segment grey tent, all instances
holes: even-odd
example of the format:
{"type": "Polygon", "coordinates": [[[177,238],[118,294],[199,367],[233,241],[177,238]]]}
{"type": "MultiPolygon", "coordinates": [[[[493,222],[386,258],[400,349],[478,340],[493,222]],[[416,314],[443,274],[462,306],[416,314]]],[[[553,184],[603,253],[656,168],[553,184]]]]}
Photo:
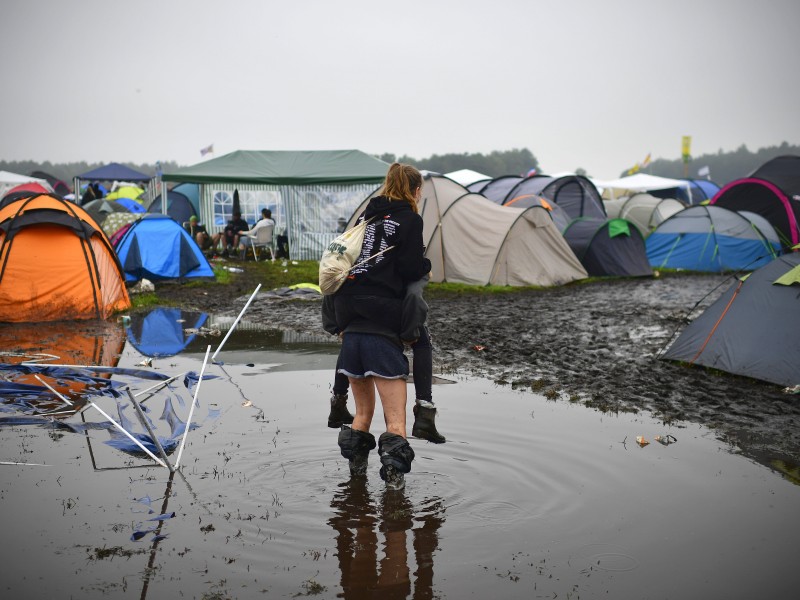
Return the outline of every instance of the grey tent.
{"type": "MultiPolygon", "coordinates": [[[[586,272],[557,229],[547,210],[539,205],[527,209],[502,207],[479,194],[469,192],[459,184],[443,176],[426,173],[424,179],[422,197],[419,208],[424,221],[423,240],[426,246],[426,255],[432,262],[431,281],[438,282],[444,281],[480,285],[538,286],[545,287],[560,285],[585,278],[586,272]]],[[[348,226],[354,223],[365,207],[367,200],[353,213],[348,226]]]]}
{"type": "Polygon", "coordinates": [[[781,385],[792,386],[800,383],[800,276],[800,253],[794,252],[778,257],[766,265],[737,281],[719,299],[688,325],[661,358],[696,364],[781,385]]]}
{"type": "Polygon", "coordinates": [[[629,277],[652,276],[653,272],[648,260],[644,239],[638,229],[631,223],[623,219],[599,219],[579,218],[572,221],[564,231],[563,236],[590,276],[614,276],[629,277]]]}

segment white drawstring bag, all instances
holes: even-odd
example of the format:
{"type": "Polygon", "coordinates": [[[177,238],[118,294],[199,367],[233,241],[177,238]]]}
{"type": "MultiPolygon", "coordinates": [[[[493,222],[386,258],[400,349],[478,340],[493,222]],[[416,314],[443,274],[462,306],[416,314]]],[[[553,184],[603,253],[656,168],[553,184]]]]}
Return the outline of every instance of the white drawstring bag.
{"type": "Polygon", "coordinates": [[[355,263],[361,253],[366,227],[370,221],[366,219],[357,225],[341,234],[331,242],[321,257],[319,267],[319,286],[323,295],[331,295],[337,292],[352,269],[393,248],[393,246],[379,252],[359,263],[355,263]]]}

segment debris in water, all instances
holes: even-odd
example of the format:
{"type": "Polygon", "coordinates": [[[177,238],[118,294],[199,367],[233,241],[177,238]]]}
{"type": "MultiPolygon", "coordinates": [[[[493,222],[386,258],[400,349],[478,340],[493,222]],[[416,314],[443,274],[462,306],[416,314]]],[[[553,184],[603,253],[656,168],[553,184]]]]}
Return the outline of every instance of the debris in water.
{"type": "Polygon", "coordinates": [[[677,440],[674,435],[668,434],[662,435],[657,435],[654,437],[655,441],[665,446],[677,442],[677,440]]]}
{"type": "Polygon", "coordinates": [[[641,447],[646,447],[644,446],[649,445],[650,442],[643,437],[645,436],[637,436],[636,439],[637,444],[641,447]]]}

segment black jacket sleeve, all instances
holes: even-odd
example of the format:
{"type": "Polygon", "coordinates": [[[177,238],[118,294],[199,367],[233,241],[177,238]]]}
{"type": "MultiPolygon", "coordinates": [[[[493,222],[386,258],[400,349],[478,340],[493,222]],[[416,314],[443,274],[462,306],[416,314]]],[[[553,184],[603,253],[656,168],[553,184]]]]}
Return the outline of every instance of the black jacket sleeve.
{"type": "Polygon", "coordinates": [[[414,214],[408,225],[408,232],[399,248],[397,248],[398,254],[396,258],[397,262],[397,272],[405,283],[419,280],[431,270],[431,261],[424,257],[423,233],[423,220],[419,215],[414,214]]]}

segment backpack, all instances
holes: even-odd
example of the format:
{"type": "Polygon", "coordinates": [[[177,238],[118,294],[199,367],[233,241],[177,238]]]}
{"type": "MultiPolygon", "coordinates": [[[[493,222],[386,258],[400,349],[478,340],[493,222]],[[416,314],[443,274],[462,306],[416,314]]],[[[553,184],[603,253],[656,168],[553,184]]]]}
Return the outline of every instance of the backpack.
{"type": "Polygon", "coordinates": [[[393,248],[391,246],[356,264],[357,259],[361,253],[366,227],[372,219],[365,220],[336,237],[329,245],[322,255],[319,266],[319,286],[323,295],[331,295],[337,292],[346,279],[348,274],[352,269],[393,248]]]}

